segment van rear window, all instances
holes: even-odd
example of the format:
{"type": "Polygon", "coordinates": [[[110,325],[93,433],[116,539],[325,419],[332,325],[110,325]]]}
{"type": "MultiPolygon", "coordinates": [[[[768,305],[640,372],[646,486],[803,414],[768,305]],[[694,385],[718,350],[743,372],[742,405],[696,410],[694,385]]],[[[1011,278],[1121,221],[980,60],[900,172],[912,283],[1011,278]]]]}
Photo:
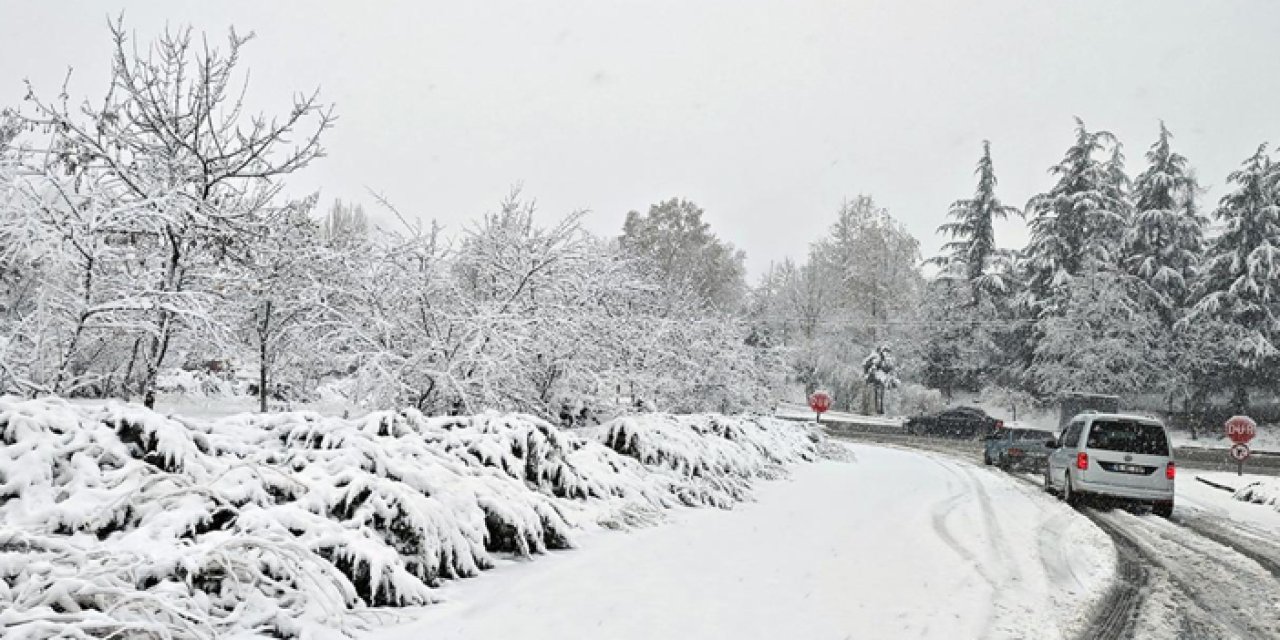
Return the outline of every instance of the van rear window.
{"type": "Polygon", "coordinates": [[[1097,421],[1092,424],[1086,446],[1091,449],[1105,450],[1144,455],[1156,455],[1165,456],[1169,454],[1167,438],[1162,427],[1154,424],[1126,421],[1097,421]]]}

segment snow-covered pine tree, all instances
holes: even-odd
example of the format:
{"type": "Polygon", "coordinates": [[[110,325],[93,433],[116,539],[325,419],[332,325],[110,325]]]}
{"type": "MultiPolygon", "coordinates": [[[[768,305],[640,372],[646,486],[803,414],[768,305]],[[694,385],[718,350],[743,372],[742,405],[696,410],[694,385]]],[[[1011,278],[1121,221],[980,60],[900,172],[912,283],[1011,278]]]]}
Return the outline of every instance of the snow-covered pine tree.
{"type": "Polygon", "coordinates": [[[1197,267],[1204,251],[1204,230],[1208,220],[1197,211],[1196,203],[1199,187],[1185,157],[1171,149],[1170,141],[1173,136],[1161,121],[1159,138],[1145,154],[1149,165],[1134,181],[1133,197],[1135,214],[1132,225],[1126,235],[1124,265],[1126,271],[1141,278],[1162,296],[1163,316],[1168,324],[1180,314],[1197,267]]]}
{"type": "Polygon", "coordinates": [[[1006,293],[1008,289],[1004,276],[997,268],[1001,263],[1000,258],[1008,255],[996,246],[994,230],[995,219],[1007,219],[1009,215],[1018,213],[1017,208],[1004,205],[994,192],[997,183],[990,151],[990,142],[983,140],[983,156],[979,159],[975,173],[978,177],[978,184],[973,198],[958,200],[952,204],[948,216],[954,220],[939,227],[939,232],[950,237],[951,241],[943,245],[944,254],[930,261],[941,267],[946,275],[964,277],[976,297],[980,293],[998,295],[1006,293]]]}
{"type": "Polygon", "coordinates": [[[1077,117],[1076,139],[1061,161],[1048,171],[1059,180],[1049,191],[1033,197],[1025,208],[1030,220],[1031,239],[1025,253],[1028,287],[1024,301],[1034,310],[1052,305],[1055,290],[1077,276],[1117,267],[1130,208],[1127,198],[1127,180],[1124,175],[1120,143],[1110,132],[1089,130],[1077,117]]]}
{"type": "Polygon", "coordinates": [[[1138,277],[1112,272],[1094,272],[1074,278],[1059,289],[1056,313],[1044,315],[1036,325],[1037,340],[1032,364],[1026,372],[1027,381],[1036,392],[1047,395],[1068,391],[1095,393],[1131,393],[1147,391],[1164,371],[1167,353],[1163,343],[1166,338],[1151,290],[1138,277]]]}
{"type": "Polygon", "coordinates": [[[1222,233],[1211,242],[1193,294],[1197,302],[1186,320],[1194,322],[1201,318],[1218,319],[1236,326],[1244,332],[1236,343],[1237,375],[1233,383],[1237,408],[1242,410],[1247,402],[1247,389],[1256,375],[1274,362],[1280,351],[1276,346],[1277,333],[1280,329],[1280,165],[1272,161],[1264,144],[1227,178],[1234,190],[1222,197],[1214,215],[1224,226],[1222,233]]]}
{"type": "Polygon", "coordinates": [[[995,194],[996,179],[988,141],[984,141],[982,154],[975,171],[979,181],[973,198],[960,200],[952,204],[948,215],[953,221],[941,226],[938,231],[951,239],[943,247],[943,254],[929,261],[943,269],[938,278],[929,288],[927,307],[929,334],[923,354],[926,380],[949,396],[955,387],[976,390],[981,380],[998,364],[999,354],[994,342],[999,327],[993,323],[1002,319],[1005,299],[1012,291],[1011,253],[998,248],[995,241],[994,221],[1018,213],[1017,209],[1003,204],[995,194]]]}

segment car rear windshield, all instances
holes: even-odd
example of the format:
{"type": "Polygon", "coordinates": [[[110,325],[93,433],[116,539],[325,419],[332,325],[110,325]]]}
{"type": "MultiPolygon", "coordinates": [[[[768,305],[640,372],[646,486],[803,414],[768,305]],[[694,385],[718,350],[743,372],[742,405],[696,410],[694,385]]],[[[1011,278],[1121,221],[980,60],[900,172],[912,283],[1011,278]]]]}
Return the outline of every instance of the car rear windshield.
{"type": "Polygon", "coordinates": [[[1168,455],[1168,442],[1162,427],[1154,424],[1126,421],[1098,421],[1093,423],[1086,446],[1091,449],[1105,450],[1144,455],[1168,455]]]}
{"type": "Polygon", "coordinates": [[[1055,439],[1054,434],[1045,431],[1025,430],[1019,430],[1014,432],[1014,439],[1018,441],[1025,441],[1044,442],[1055,439]]]}

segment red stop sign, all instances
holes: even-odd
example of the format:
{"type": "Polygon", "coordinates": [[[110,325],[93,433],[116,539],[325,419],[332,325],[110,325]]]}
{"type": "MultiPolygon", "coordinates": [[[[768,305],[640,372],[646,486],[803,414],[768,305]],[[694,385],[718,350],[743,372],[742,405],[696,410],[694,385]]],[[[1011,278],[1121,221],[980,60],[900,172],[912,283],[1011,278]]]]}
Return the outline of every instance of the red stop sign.
{"type": "Polygon", "coordinates": [[[1225,422],[1225,430],[1227,437],[1237,444],[1245,444],[1252,440],[1256,434],[1256,422],[1247,416],[1234,416],[1225,422]]]}
{"type": "Polygon", "coordinates": [[[832,402],[831,396],[826,391],[815,391],[809,398],[809,406],[816,412],[820,414],[830,409],[832,402]]]}

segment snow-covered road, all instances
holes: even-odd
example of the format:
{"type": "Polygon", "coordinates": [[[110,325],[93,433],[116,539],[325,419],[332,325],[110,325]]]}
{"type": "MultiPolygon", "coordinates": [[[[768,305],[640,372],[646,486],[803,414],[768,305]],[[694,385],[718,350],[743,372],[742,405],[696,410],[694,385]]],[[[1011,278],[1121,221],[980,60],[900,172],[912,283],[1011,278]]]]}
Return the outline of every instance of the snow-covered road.
{"type": "Polygon", "coordinates": [[[626,533],[596,533],[581,540],[581,548],[528,562],[511,562],[476,579],[449,584],[440,592],[445,602],[422,609],[416,620],[372,634],[380,640],[431,638],[503,639],[580,638],[733,638],[737,640],[789,638],[1068,638],[1080,629],[1094,601],[1103,596],[1115,569],[1113,544],[1092,523],[1028,485],[996,472],[929,453],[853,445],[855,463],[826,462],[796,467],[792,479],[759,485],[758,500],[730,511],[682,510],[665,525],[626,533]]]}

